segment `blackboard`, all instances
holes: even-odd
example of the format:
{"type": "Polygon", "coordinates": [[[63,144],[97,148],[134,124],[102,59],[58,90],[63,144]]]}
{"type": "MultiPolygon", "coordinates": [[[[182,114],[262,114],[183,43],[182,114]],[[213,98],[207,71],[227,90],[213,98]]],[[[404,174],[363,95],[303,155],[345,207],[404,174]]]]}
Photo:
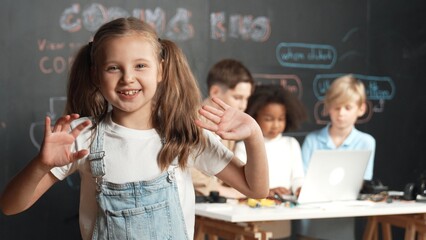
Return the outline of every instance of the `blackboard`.
{"type": "MultiPolygon", "coordinates": [[[[4,1],[0,10],[0,25],[2,32],[0,39],[0,170],[0,190],[37,153],[42,136],[43,118],[47,114],[56,119],[64,110],[66,77],[75,52],[81,45],[88,42],[99,25],[112,18],[123,16],[135,16],[151,22],[157,29],[161,37],[176,41],[186,54],[204,95],[207,91],[205,81],[209,67],[222,58],[235,58],[241,60],[251,71],[258,82],[280,84],[298,95],[308,109],[310,118],[298,131],[290,133],[302,141],[307,132],[323,127],[327,120],[322,111],[322,98],[331,80],[342,74],[353,73],[367,85],[369,107],[366,115],[361,118],[357,127],[375,137],[377,142],[374,176],[392,189],[401,190],[407,182],[414,182],[425,169],[426,123],[426,27],[426,4],[421,1],[350,0],[346,1],[275,0],[261,1],[252,0],[178,1],[155,0],[127,1],[53,1],[41,0],[32,2],[16,1],[4,1]]],[[[29,210],[17,216],[7,217],[0,214],[0,239],[79,239],[78,220],[78,176],[74,176],[54,187],[29,210]]]]}

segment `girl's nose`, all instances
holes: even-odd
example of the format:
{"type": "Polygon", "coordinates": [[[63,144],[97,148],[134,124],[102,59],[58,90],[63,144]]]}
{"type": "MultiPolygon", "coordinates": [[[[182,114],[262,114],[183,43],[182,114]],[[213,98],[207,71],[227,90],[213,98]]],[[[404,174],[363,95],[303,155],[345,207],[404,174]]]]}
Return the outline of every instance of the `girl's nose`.
{"type": "Polygon", "coordinates": [[[127,70],[123,72],[123,74],[122,81],[127,82],[132,82],[136,79],[134,79],[134,75],[132,71],[131,70],[127,70]]]}

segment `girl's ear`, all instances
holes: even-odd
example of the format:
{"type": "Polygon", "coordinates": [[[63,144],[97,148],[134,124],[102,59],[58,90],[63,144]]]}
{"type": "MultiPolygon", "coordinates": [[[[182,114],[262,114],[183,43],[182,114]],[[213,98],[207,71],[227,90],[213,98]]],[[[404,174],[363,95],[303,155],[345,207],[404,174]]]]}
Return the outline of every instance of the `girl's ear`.
{"type": "Polygon", "coordinates": [[[359,108],[358,113],[358,117],[360,117],[364,115],[366,111],[366,106],[367,108],[365,101],[364,104],[363,102],[359,108]]]}

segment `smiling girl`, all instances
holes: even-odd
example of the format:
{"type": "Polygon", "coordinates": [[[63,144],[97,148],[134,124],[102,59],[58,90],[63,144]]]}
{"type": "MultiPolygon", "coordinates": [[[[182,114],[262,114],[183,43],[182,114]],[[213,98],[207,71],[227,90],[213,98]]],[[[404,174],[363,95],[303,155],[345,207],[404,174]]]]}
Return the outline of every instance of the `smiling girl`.
{"type": "Polygon", "coordinates": [[[195,197],[189,168],[194,167],[210,175],[214,175],[247,196],[262,198],[268,194],[268,168],[261,130],[256,122],[248,115],[214,98],[218,108],[205,106],[200,109],[200,92],[185,57],[179,48],[171,41],[160,39],[150,25],[135,18],[120,18],[104,24],[95,34],[92,42],[84,46],[77,55],[71,70],[68,88],[66,115],[58,120],[52,128],[50,118],[46,117],[44,139],[39,154],[9,183],[0,199],[0,206],[5,214],[9,215],[21,212],[33,205],[52,185],[75,172],[79,172],[81,179],[80,207],[79,216],[82,239],[176,239],[181,240],[193,238],[195,216],[194,211],[195,197]],[[215,136],[232,140],[243,139],[248,149],[247,164],[243,165],[215,136]],[[205,122],[198,120],[200,114],[209,121],[205,122]]]}

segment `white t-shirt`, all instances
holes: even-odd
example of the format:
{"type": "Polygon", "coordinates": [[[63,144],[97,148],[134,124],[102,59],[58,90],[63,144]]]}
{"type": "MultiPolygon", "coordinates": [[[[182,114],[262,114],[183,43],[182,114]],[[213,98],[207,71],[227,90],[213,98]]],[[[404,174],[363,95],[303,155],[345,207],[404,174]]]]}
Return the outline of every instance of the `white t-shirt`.
{"type": "MultiPolygon", "coordinates": [[[[264,139],[266,152],[268,160],[269,172],[269,182],[270,188],[280,187],[284,187],[288,189],[292,189],[293,193],[298,188],[302,186],[304,177],[303,165],[302,161],[300,143],[294,138],[280,135],[273,139],[264,139]]],[[[243,142],[238,142],[234,152],[236,157],[245,162],[247,161],[246,156],[246,150],[243,142]]]]}
{"type": "MultiPolygon", "coordinates": [[[[161,172],[157,164],[157,155],[162,145],[158,134],[154,129],[146,130],[137,130],[124,127],[114,123],[109,114],[105,121],[106,126],[104,136],[105,166],[106,172],[104,179],[109,182],[120,183],[149,180],[153,179],[161,174],[161,172]]],[[[96,191],[96,185],[91,173],[89,163],[85,157],[77,161],[63,167],[51,169],[51,172],[60,180],[62,180],[74,172],[79,170],[81,181],[80,204],[79,217],[81,234],[83,239],[90,239],[96,219],[97,212],[96,191]]],[[[209,175],[215,175],[225,168],[234,154],[221,144],[218,138],[212,133],[208,131],[203,131],[207,138],[207,145],[205,150],[195,159],[190,157],[188,161],[188,167],[194,167],[209,175]]],[[[191,175],[189,169],[183,170],[177,167],[176,176],[180,200],[189,237],[192,239],[194,234],[195,210],[195,198],[191,175]]],[[[79,135],[74,145],[75,152],[82,149],[90,149],[91,130],[87,129],[79,135]]],[[[81,123],[82,119],[74,121],[73,126],[79,123],[81,123]]]]}

